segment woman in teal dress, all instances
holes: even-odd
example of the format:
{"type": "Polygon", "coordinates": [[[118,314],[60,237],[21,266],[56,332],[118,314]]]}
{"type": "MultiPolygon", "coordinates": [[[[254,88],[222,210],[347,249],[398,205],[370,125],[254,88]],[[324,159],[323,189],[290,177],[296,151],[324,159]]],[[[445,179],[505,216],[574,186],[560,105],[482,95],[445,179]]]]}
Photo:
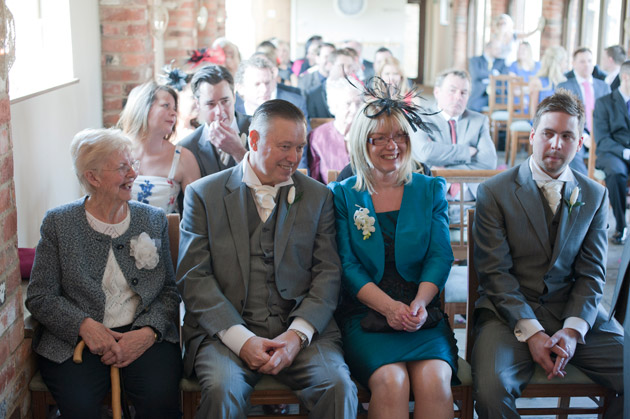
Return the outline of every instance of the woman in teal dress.
{"type": "Polygon", "coordinates": [[[404,112],[399,101],[382,99],[364,105],[355,118],[350,133],[351,163],[356,175],[341,182],[330,184],[335,201],[338,247],[343,266],[343,299],[338,312],[338,322],[342,327],[344,352],[353,376],[371,390],[368,418],[408,418],[409,393],[413,392],[416,407],[413,418],[453,418],[452,381],[456,381],[457,351],[455,339],[446,319],[439,319],[439,294],[445,284],[453,258],[449,240],[445,180],[412,173],[409,112],[404,112]],[[379,333],[368,330],[390,329],[379,333]]]}

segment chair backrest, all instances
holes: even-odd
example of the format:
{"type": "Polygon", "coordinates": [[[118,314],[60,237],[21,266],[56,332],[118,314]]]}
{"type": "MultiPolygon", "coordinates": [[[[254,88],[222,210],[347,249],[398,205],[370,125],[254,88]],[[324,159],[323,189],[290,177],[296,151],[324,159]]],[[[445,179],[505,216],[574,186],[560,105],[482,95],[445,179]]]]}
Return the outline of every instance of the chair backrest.
{"type": "Polygon", "coordinates": [[[340,172],[341,171],[335,170],[328,170],[327,176],[328,182],[329,183],[336,181],[340,172]]]}
{"type": "Polygon", "coordinates": [[[466,348],[465,359],[470,363],[472,359],[472,350],[474,343],[474,318],[473,318],[475,303],[479,296],[478,288],[479,283],[474,263],[474,242],[473,235],[474,213],[474,209],[468,209],[468,220],[469,220],[467,228],[468,237],[472,238],[468,242],[468,289],[466,325],[466,348]]]}
{"type": "Polygon", "coordinates": [[[167,214],[168,228],[169,241],[170,251],[174,269],[176,269],[178,260],[179,240],[179,229],[180,215],[176,213],[174,214],[167,214]]]}
{"type": "Polygon", "coordinates": [[[334,118],[310,118],[309,120],[310,122],[311,130],[313,130],[324,124],[334,120],[334,118]]]}
{"type": "Polygon", "coordinates": [[[508,111],[508,99],[509,83],[515,77],[510,75],[489,75],[489,88],[487,89],[489,97],[489,111],[491,116],[493,112],[500,111],[508,111]]]}
{"type": "Polygon", "coordinates": [[[448,201],[449,209],[454,208],[458,208],[454,211],[450,209],[449,214],[459,213],[459,219],[455,217],[449,221],[449,228],[451,232],[451,245],[456,262],[467,259],[467,228],[468,223],[467,214],[467,210],[475,205],[475,200],[466,200],[466,188],[463,186],[467,183],[480,183],[501,172],[501,170],[465,170],[443,169],[433,169],[432,174],[436,177],[443,177],[449,184],[460,184],[459,196],[456,200],[448,201]]]}
{"type": "Polygon", "coordinates": [[[516,119],[529,119],[529,95],[528,97],[529,88],[528,83],[525,82],[522,77],[515,76],[509,80],[508,87],[508,102],[507,102],[510,121],[516,119]]]}

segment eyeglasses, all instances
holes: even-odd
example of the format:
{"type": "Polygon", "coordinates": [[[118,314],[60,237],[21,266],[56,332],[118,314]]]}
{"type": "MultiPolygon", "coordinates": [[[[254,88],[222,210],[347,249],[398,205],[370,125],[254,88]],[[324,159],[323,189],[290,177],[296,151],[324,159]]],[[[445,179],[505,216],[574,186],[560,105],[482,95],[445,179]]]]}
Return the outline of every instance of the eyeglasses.
{"type": "Polygon", "coordinates": [[[122,176],[126,175],[129,171],[133,169],[134,172],[138,172],[140,167],[140,160],[136,160],[131,163],[132,164],[126,163],[124,163],[120,164],[118,168],[112,169],[100,169],[103,171],[118,171],[118,173],[122,176]]]}
{"type": "Polygon", "coordinates": [[[384,146],[388,144],[391,139],[397,144],[402,144],[406,143],[409,139],[409,135],[405,133],[399,133],[392,136],[385,136],[369,137],[368,140],[369,143],[375,146],[384,146]]]}

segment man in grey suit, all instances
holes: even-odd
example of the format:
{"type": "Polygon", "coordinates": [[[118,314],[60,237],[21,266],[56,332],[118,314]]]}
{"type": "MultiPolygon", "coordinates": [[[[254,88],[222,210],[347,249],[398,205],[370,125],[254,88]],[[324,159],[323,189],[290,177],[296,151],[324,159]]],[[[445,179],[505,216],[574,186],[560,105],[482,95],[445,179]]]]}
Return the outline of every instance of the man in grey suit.
{"type": "Polygon", "coordinates": [[[622,64],[619,74],[620,88],[601,98],[595,103],[594,121],[595,137],[597,145],[596,151],[597,159],[597,167],[605,171],[606,177],[606,185],[609,192],[611,205],[616,223],[615,232],[612,237],[613,244],[624,244],[627,238],[626,213],[626,203],[627,185],[630,169],[630,104],[630,60],[622,64]]]}
{"type": "Polygon", "coordinates": [[[442,167],[452,169],[468,169],[475,170],[488,169],[492,170],[496,168],[497,157],[495,148],[490,136],[488,118],[480,113],[466,109],[466,105],[470,94],[470,77],[466,71],[454,69],[442,71],[436,78],[434,90],[438,113],[423,118],[432,131],[430,134],[420,130],[411,135],[413,158],[432,167],[442,167]]]}
{"type": "MultiPolygon", "coordinates": [[[[586,46],[575,50],[573,57],[573,71],[576,77],[570,78],[560,84],[556,87],[568,90],[575,94],[582,102],[585,108],[586,121],[585,124],[585,132],[590,136],[593,131],[593,114],[595,102],[598,98],[610,93],[610,87],[603,81],[592,76],[594,65],[592,52],[586,46]]],[[[584,150],[580,150],[570,165],[573,170],[578,170],[583,174],[587,174],[587,169],[584,160],[586,157],[584,150]]],[[[586,143],[588,148],[590,145],[590,138],[586,143]]]]}
{"type": "Polygon", "coordinates": [[[481,184],[478,191],[473,233],[475,244],[474,260],[480,283],[480,296],[475,305],[475,341],[472,358],[474,393],[479,418],[517,418],[515,400],[533,374],[537,363],[550,379],[566,376],[565,367],[569,361],[596,382],[610,388],[620,396],[612,399],[605,418],[620,418],[623,407],[622,357],[623,331],[616,320],[610,321],[600,304],[603,292],[607,246],[608,199],[605,188],[568,167],[583,142],[584,109],[579,99],[569,92],[562,90],[542,101],[534,118],[530,139],[533,149],[533,155],[520,165],[500,174],[481,184]]]}
{"type": "Polygon", "coordinates": [[[468,103],[468,107],[477,112],[481,112],[488,106],[489,96],[487,92],[490,75],[507,74],[508,69],[503,58],[498,58],[500,53],[501,48],[499,43],[495,41],[490,41],[485,46],[483,55],[470,58],[468,68],[472,81],[472,87],[468,103]]]}
{"type": "Polygon", "coordinates": [[[186,373],[195,372],[202,388],[202,397],[197,418],[241,418],[246,416],[249,396],[262,374],[270,374],[293,389],[314,418],[356,418],[357,400],[356,389],[343,358],[340,332],[333,318],[339,295],[341,267],[335,244],[335,225],[332,195],[326,187],[296,171],[306,140],[306,121],[298,108],[283,100],[271,100],[262,104],[253,115],[249,138],[250,151],[238,166],[192,183],[187,191],[181,228],[177,283],[186,307],[183,330],[185,350],[184,367],[186,373]]]}
{"type": "Polygon", "coordinates": [[[195,156],[199,165],[202,177],[212,174],[233,166],[241,161],[246,152],[246,138],[249,126],[250,118],[235,111],[234,81],[229,71],[224,67],[216,65],[208,65],[198,70],[193,77],[191,84],[193,92],[199,111],[198,118],[203,124],[179,143],[189,149],[195,156]]]}
{"type": "Polygon", "coordinates": [[[317,52],[316,66],[310,68],[299,76],[298,81],[298,86],[302,92],[304,98],[309,91],[321,85],[324,80],[328,77],[329,71],[332,63],[328,58],[331,53],[335,50],[335,46],[330,43],[323,43],[319,45],[317,52]]]}

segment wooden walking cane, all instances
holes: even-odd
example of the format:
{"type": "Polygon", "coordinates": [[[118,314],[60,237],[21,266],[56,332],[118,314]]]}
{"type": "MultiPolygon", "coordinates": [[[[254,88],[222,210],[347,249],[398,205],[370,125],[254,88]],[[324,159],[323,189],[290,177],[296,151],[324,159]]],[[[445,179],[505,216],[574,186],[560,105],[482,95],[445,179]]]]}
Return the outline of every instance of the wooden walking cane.
{"type": "MultiPolygon", "coordinates": [[[[116,366],[111,366],[110,371],[111,386],[112,402],[112,407],[113,419],[121,419],[121,400],[120,377],[119,370],[116,366]]],[[[73,362],[77,364],[82,364],[82,353],[86,343],[82,340],[76,345],[73,356],[73,362]]]]}

